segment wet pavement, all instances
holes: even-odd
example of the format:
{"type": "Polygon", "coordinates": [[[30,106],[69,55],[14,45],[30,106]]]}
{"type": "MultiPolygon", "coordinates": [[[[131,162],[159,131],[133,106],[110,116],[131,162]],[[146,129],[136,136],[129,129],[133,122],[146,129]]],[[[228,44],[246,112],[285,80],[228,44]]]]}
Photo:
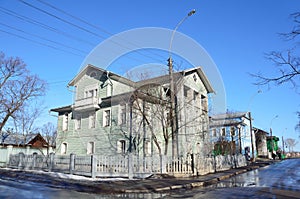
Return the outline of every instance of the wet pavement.
{"type": "Polygon", "coordinates": [[[202,189],[197,189],[182,191],[176,194],[171,194],[167,197],[172,198],[178,198],[181,194],[186,198],[264,198],[300,198],[300,159],[290,159],[292,160],[287,160],[262,168],[255,170],[226,179],[223,180],[216,184],[211,185],[202,189]]]}
{"type": "Polygon", "coordinates": [[[193,178],[158,178],[159,176],[153,176],[151,179],[137,180],[99,181],[68,179],[46,173],[37,173],[0,169],[0,198],[98,198],[251,198],[300,198],[300,159],[291,159],[278,162],[258,162],[249,166],[222,172],[200,176],[193,178]]]}

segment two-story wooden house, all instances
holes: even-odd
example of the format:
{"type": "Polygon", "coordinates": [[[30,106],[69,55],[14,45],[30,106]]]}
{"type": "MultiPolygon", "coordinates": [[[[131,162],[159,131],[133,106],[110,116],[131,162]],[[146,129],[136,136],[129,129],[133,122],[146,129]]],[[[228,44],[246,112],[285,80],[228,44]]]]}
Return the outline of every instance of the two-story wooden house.
{"type": "MultiPolygon", "coordinates": [[[[168,75],[148,79],[139,81],[134,81],[97,67],[92,65],[88,65],[82,69],[68,85],[74,88],[74,101],[72,105],[51,109],[52,112],[57,112],[58,114],[56,149],[58,154],[67,154],[74,153],[79,155],[90,154],[110,155],[123,154],[130,152],[140,155],[148,156],[156,154],[161,154],[170,155],[172,151],[172,137],[170,117],[170,105],[169,101],[170,91],[169,87],[170,80],[168,75]]],[[[189,153],[199,153],[205,149],[204,144],[208,134],[208,96],[213,90],[208,80],[200,67],[173,73],[174,77],[176,93],[176,117],[178,133],[178,147],[179,155],[183,156],[189,153]]]]}
{"type": "Polygon", "coordinates": [[[210,123],[211,141],[214,145],[214,152],[217,154],[246,154],[252,156],[252,154],[256,154],[255,139],[254,131],[251,129],[251,125],[250,121],[249,112],[228,112],[228,113],[213,115],[210,119],[210,123]],[[254,150],[254,153],[251,151],[254,150]]]}

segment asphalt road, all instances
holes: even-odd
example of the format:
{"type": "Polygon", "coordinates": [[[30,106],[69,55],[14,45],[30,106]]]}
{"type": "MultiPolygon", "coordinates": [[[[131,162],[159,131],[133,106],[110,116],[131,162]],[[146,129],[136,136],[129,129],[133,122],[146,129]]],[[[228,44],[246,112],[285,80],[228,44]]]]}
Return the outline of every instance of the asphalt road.
{"type": "Polygon", "coordinates": [[[219,183],[203,188],[181,191],[177,193],[172,193],[164,198],[223,198],[267,198],[300,198],[300,159],[289,159],[284,161],[262,168],[238,175],[228,179],[220,181],[219,183]]]}

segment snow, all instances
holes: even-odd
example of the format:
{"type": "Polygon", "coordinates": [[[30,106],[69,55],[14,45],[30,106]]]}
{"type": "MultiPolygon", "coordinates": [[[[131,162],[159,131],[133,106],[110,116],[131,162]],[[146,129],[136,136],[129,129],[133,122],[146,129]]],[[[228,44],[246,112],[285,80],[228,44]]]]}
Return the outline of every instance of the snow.
{"type": "MultiPolygon", "coordinates": [[[[68,179],[82,181],[92,181],[96,182],[103,181],[123,181],[130,180],[127,178],[94,178],[82,176],[77,175],[67,174],[55,172],[49,172],[38,170],[27,170],[24,172],[35,174],[47,175],[51,177],[64,179],[68,179]]],[[[16,171],[21,171],[17,169],[5,168],[0,168],[2,169],[13,172],[16,171]]],[[[23,169],[22,171],[24,171],[23,169]]]]}

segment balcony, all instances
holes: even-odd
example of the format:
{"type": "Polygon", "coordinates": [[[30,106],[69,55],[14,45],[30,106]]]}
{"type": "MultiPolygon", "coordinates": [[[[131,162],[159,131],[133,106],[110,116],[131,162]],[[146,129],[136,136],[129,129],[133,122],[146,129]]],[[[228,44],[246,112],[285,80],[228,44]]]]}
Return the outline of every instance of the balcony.
{"type": "Polygon", "coordinates": [[[73,106],[74,110],[77,111],[85,111],[99,109],[100,107],[99,108],[100,99],[93,97],[88,97],[90,98],[86,98],[75,100],[75,104],[73,106]]]}

